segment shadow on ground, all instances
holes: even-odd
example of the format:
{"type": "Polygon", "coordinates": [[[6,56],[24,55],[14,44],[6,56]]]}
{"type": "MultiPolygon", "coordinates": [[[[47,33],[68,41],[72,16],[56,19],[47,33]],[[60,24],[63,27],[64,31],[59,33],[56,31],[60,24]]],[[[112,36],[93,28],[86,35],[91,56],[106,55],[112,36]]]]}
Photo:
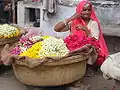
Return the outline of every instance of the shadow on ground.
{"type": "Polygon", "coordinates": [[[104,36],[104,38],[106,42],[110,55],[111,54],[115,53],[120,52],[120,37],[116,36],[104,36]]]}

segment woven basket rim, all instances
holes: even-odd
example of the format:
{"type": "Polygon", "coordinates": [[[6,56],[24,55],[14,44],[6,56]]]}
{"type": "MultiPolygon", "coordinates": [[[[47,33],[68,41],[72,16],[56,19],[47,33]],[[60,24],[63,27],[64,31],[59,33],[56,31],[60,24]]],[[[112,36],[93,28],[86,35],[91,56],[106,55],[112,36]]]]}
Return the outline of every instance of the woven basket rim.
{"type": "MultiPolygon", "coordinates": [[[[76,55],[77,56],[70,58],[72,57],[69,57],[67,58],[54,61],[52,61],[46,60],[46,61],[42,63],[37,62],[35,63],[39,63],[39,64],[35,66],[36,67],[43,66],[50,66],[48,67],[55,66],[59,66],[72,64],[77,63],[84,61],[88,59],[89,55],[88,56],[84,56],[76,55]],[[78,58],[79,58],[79,59],[78,60],[78,58]]],[[[20,64],[20,63],[19,60],[16,59],[17,60],[13,60],[15,61],[11,64],[15,64],[20,65],[26,67],[33,68],[35,67],[32,67],[27,66],[23,64],[20,64]]],[[[24,60],[23,58],[22,60],[20,60],[21,62],[23,60],[24,61],[24,60]]]]}

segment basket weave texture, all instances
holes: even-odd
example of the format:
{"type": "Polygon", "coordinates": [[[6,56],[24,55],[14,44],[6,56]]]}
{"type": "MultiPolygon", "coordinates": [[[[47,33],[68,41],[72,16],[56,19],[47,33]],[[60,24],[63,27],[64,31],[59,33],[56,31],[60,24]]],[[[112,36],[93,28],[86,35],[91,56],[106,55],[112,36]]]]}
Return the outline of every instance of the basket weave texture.
{"type": "Polygon", "coordinates": [[[23,83],[28,85],[37,86],[57,86],[71,83],[82,78],[84,76],[86,68],[86,60],[84,60],[74,63],[69,64],[57,65],[39,65],[39,66],[34,68],[30,68],[16,64],[11,65],[13,66],[13,68],[15,75],[19,81],[20,80],[23,83]]]}

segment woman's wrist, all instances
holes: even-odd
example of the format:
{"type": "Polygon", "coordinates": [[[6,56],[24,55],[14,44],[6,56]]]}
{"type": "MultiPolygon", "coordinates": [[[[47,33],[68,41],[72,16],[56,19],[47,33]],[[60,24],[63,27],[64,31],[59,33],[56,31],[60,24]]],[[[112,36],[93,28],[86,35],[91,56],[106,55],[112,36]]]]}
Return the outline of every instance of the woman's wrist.
{"type": "Polygon", "coordinates": [[[65,19],[63,22],[66,27],[68,24],[68,23],[65,19]]]}
{"type": "Polygon", "coordinates": [[[87,29],[85,30],[84,30],[88,37],[89,37],[91,32],[89,32],[91,31],[87,29]]]}
{"type": "Polygon", "coordinates": [[[66,23],[68,23],[81,16],[79,15],[81,14],[75,13],[74,15],[64,21],[66,21],[66,23]]]}
{"type": "Polygon", "coordinates": [[[68,19],[65,19],[63,22],[65,26],[68,26],[68,23],[72,20],[68,19]]]}
{"type": "Polygon", "coordinates": [[[80,14],[76,13],[69,18],[64,20],[64,24],[67,25],[69,25],[67,24],[75,19],[80,17],[80,14]]]}

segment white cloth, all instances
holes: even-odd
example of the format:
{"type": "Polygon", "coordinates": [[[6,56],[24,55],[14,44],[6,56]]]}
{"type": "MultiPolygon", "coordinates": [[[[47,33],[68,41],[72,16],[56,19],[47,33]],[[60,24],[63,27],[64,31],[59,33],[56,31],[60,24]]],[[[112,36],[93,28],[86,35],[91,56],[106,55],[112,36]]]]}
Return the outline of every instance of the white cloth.
{"type": "Polygon", "coordinates": [[[50,13],[56,13],[56,9],[57,1],[55,0],[44,0],[42,1],[43,5],[43,10],[45,10],[49,12],[50,13]]]}
{"type": "Polygon", "coordinates": [[[104,76],[104,78],[108,77],[106,78],[112,78],[118,80],[120,80],[120,53],[115,53],[117,54],[109,55],[108,57],[101,66],[101,71],[103,72],[104,76]]]}
{"type": "Polygon", "coordinates": [[[99,35],[100,33],[99,29],[98,24],[96,21],[90,20],[87,26],[88,28],[91,32],[90,36],[95,38],[98,39],[99,39],[99,35]]]}
{"type": "MultiPolygon", "coordinates": [[[[100,31],[99,30],[98,23],[95,21],[94,21],[91,19],[88,24],[87,26],[90,31],[91,31],[90,36],[91,37],[93,37],[98,40],[99,38],[100,31]]],[[[93,55],[93,56],[89,58],[87,63],[91,65],[93,65],[97,59],[98,55],[96,54],[97,55],[93,55]]]]}

